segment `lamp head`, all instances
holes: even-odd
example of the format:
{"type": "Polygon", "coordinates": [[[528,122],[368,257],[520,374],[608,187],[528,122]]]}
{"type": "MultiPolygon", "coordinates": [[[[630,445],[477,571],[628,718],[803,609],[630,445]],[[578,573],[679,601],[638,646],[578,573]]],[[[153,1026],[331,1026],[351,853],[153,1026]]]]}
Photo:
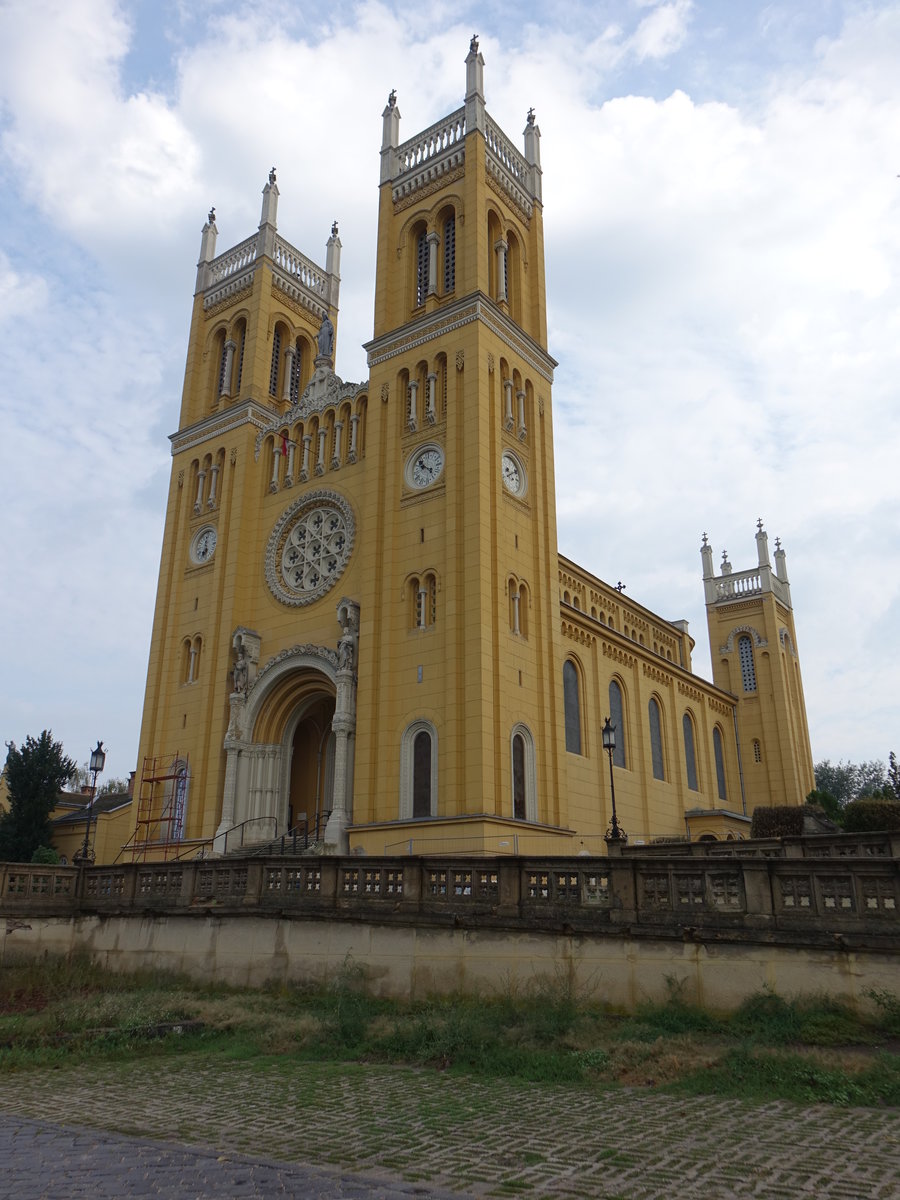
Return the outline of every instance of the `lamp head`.
{"type": "Polygon", "coordinates": [[[91,772],[102,773],[104,769],[106,756],[106,752],[103,747],[102,743],[99,739],[96,748],[91,751],[89,768],[91,772]]]}
{"type": "Polygon", "coordinates": [[[610,717],[606,717],[602,732],[602,742],[604,750],[609,751],[614,751],[616,747],[616,726],[610,723],[610,717]]]}

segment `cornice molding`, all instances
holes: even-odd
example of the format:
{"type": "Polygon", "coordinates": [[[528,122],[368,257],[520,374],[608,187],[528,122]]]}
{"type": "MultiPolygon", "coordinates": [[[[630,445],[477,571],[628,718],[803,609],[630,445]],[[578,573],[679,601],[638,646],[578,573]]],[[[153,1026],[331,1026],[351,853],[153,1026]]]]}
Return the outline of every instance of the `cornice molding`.
{"type": "Polygon", "coordinates": [[[211,438],[220,436],[246,425],[261,429],[272,419],[272,410],[251,400],[220,413],[212,414],[170,435],[171,451],[173,456],[203,443],[211,438]]]}
{"type": "Polygon", "coordinates": [[[548,353],[499,310],[490,299],[482,294],[476,294],[447,305],[435,312],[416,318],[397,331],[393,331],[364,344],[370,368],[398,356],[409,353],[428,341],[479,320],[514,353],[550,384],[553,380],[553,370],[558,364],[548,353]]]}

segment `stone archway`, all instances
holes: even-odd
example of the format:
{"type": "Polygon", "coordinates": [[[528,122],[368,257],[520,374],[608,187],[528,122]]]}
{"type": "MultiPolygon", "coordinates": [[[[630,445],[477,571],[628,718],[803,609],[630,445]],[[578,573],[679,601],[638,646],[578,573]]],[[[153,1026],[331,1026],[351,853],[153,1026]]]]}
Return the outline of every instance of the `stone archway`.
{"type": "Polygon", "coordinates": [[[360,613],[355,603],[345,599],[338,605],[338,619],[344,632],[335,651],[320,646],[302,645],[281,652],[263,667],[245,690],[230,695],[231,716],[225,740],[226,767],[221,820],[216,833],[215,850],[224,849],[225,833],[241,825],[258,841],[287,831],[291,817],[298,818],[302,803],[308,816],[314,819],[317,812],[309,813],[310,799],[319,804],[318,814],[330,812],[325,839],[331,849],[346,850],[346,830],[351,818],[356,715],[356,649],[360,613]],[[316,749],[317,782],[310,793],[312,739],[319,737],[323,755],[316,749]],[[324,737],[330,717],[329,737],[324,737]]]}
{"type": "MultiPolygon", "coordinates": [[[[326,730],[330,733],[337,694],[337,653],[321,647],[298,646],[277,656],[264,667],[245,694],[231,694],[231,718],[225,742],[226,771],[221,820],[216,837],[242,826],[250,840],[262,840],[287,832],[292,817],[291,806],[309,798],[310,773],[316,771],[315,761],[310,767],[309,752],[316,731],[323,740],[326,730]]],[[[317,789],[314,778],[311,787],[324,799],[324,784],[320,777],[317,789]]]]}

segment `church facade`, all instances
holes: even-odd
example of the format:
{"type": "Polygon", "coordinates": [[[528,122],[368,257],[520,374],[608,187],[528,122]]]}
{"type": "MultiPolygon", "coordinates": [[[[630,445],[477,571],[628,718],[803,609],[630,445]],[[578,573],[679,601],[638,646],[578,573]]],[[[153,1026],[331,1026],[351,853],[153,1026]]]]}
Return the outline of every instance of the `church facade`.
{"type": "Polygon", "coordinates": [[[133,854],[155,859],[209,840],[215,849],[310,828],[331,851],[369,853],[601,853],[614,808],[632,842],[666,835],[741,837],[757,804],[801,803],[814,781],[784,551],[776,547],[773,567],[760,521],[752,570],[716,572],[705,535],[701,554],[715,682],[694,675],[687,624],[663,619],[559,554],[556,530],[551,388],[555,363],[547,348],[539,128],[529,112],[520,152],[485,110],[482,55],[472,39],[463,106],[412,139],[400,141],[400,111],[393,92],[383,114],[374,327],[365,382],[347,384],[334,371],[342,244],[334,225],[322,267],[283,239],[277,229],[278,189],[274,169],[264,189],[259,230],[221,254],[213,211],[203,229],[180,419],[176,433],[135,788],[133,854]],[[615,729],[615,748],[603,749],[605,720],[615,729]]]}

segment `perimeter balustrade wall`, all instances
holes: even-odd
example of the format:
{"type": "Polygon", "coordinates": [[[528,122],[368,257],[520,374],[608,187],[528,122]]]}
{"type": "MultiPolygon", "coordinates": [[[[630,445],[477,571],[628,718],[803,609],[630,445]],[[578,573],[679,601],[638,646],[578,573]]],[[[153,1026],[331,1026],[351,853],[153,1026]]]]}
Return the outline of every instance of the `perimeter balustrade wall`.
{"type": "Polygon", "coordinates": [[[863,1007],[872,991],[900,992],[900,838],[868,834],[857,838],[804,838],[793,843],[768,842],[638,848],[607,858],[450,860],[419,858],[277,858],[127,865],[86,869],[8,864],[0,867],[1,907],[6,920],[5,958],[84,952],[111,969],[159,968],[237,984],[258,985],[270,980],[323,983],[337,977],[351,961],[378,994],[399,996],[526,989],[538,980],[572,984],[584,994],[627,1008],[645,999],[664,999],[674,984],[685,998],[727,1010],[764,986],[785,994],[826,992],[863,1007]]]}

